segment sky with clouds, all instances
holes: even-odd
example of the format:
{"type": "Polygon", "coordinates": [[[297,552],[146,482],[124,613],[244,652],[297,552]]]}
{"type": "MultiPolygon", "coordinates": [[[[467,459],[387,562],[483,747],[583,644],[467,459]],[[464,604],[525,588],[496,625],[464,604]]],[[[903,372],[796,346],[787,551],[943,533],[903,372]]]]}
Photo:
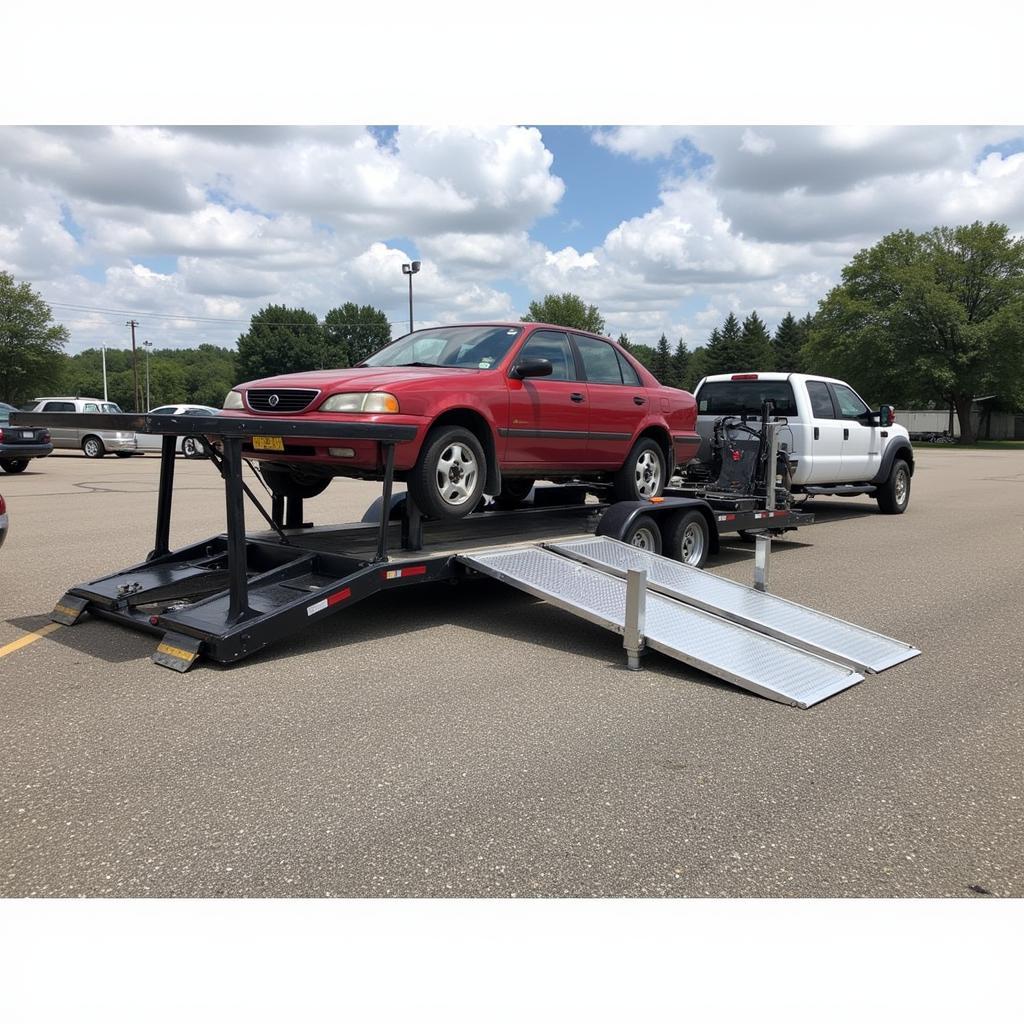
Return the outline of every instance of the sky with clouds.
{"type": "Polygon", "coordinates": [[[694,348],[731,309],[741,314],[755,308],[772,325],[786,313],[812,311],[852,254],[894,229],[997,219],[1024,234],[1024,128],[521,127],[225,128],[2,128],[0,138],[0,268],[34,284],[71,332],[70,352],[104,343],[123,348],[130,314],[155,346],[232,345],[254,311],[271,302],[304,307],[320,314],[348,300],[384,308],[400,334],[407,328],[407,283],[400,266],[412,258],[423,262],[414,284],[416,324],[517,318],[545,292],[573,291],[599,306],[610,334],[652,343],[662,332],[694,348]]]}

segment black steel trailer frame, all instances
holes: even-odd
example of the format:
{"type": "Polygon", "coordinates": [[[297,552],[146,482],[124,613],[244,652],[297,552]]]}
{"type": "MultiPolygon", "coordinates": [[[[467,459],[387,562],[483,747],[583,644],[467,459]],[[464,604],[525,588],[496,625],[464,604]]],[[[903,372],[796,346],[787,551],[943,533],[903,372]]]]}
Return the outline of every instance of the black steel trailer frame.
{"type": "Polygon", "coordinates": [[[730,531],[789,530],[813,521],[813,516],[792,510],[760,508],[756,499],[704,496],[669,490],[658,500],[608,503],[597,485],[549,485],[535,488],[533,503],[508,512],[487,507],[460,520],[425,522],[408,494],[393,495],[395,446],[414,437],[414,427],[305,420],[128,414],[12,413],[13,425],[76,426],[162,434],[154,545],[143,562],[71,588],[57,602],[51,619],[74,626],[86,612],[161,636],[152,660],[183,673],[202,655],[222,664],[231,664],[381,591],[422,583],[465,579],[473,571],[459,561],[458,554],[500,545],[566,538],[588,532],[627,541],[641,515],[663,522],[669,517],[697,509],[707,522],[711,551],[717,550],[719,533],[730,531]],[[322,528],[304,524],[302,499],[274,496],[268,512],[243,478],[243,441],[256,436],[375,440],[381,446],[382,493],[360,522],[322,528]],[[217,439],[208,445],[208,456],[224,481],[226,532],[172,551],[169,546],[177,438],[180,434],[217,439]],[[262,534],[246,533],[244,498],[248,497],[271,529],[262,534]]]}

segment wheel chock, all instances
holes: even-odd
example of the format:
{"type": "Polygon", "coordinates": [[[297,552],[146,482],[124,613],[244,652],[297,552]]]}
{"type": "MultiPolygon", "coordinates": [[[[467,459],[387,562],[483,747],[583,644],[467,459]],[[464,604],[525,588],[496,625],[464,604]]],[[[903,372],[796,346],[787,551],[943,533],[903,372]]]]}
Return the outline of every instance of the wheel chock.
{"type": "Polygon", "coordinates": [[[188,671],[199,657],[202,641],[198,639],[170,632],[165,634],[152,656],[152,661],[157,664],[174,670],[183,673],[188,671]]]}

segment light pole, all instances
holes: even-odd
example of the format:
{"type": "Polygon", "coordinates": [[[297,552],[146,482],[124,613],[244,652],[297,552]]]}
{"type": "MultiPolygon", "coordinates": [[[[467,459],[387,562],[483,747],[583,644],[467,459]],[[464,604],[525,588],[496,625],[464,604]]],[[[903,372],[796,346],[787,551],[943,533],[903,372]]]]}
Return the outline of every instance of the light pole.
{"type": "Polygon", "coordinates": [[[146,411],[148,412],[151,408],[150,385],[150,351],[153,345],[148,339],[142,343],[146,351],[146,411]]]}
{"type": "Polygon", "coordinates": [[[105,354],[106,345],[101,346],[102,362],[103,389],[104,391],[104,402],[108,402],[108,387],[105,354]]]}
{"type": "Polygon", "coordinates": [[[421,261],[413,261],[402,265],[402,273],[408,276],[409,286],[409,322],[410,334],[413,330],[413,290],[412,281],[413,275],[420,271],[421,261]]]}

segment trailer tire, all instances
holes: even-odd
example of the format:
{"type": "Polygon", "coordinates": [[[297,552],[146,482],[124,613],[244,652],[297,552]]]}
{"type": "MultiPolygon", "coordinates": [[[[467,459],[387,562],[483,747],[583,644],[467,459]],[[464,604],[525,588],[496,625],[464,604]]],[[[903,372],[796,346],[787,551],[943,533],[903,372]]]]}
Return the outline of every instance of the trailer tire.
{"type": "Polygon", "coordinates": [[[657,522],[651,515],[641,515],[633,521],[622,538],[622,542],[656,554],[661,554],[663,545],[662,534],[657,522]]]}
{"type": "Polygon", "coordinates": [[[493,498],[493,502],[496,507],[505,510],[513,510],[523,503],[528,496],[533,487],[535,482],[534,478],[503,477],[501,491],[493,498]]]}
{"type": "Polygon", "coordinates": [[[902,514],[909,504],[911,480],[909,467],[903,459],[896,459],[893,463],[888,479],[879,487],[876,493],[876,500],[880,510],[884,514],[895,515],[902,514]]]}
{"type": "Polygon", "coordinates": [[[309,499],[315,497],[323,492],[331,482],[331,477],[317,477],[297,478],[292,471],[285,468],[267,465],[261,465],[260,470],[266,484],[274,496],[289,498],[309,499]]]}
{"type": "Polygon", "coordinates": [[[642,437],[634,445],[622,466],[613,476],[613,491],[616,499],[622,501],[644,501],[661,495],[665,485],[667,475],[665,454],[660,445],[651,437],[642,437]]]}
{"type": "Polygon", "coordinates": [[[475,511],[482,496],[487,477],[487,461],[482,444],[473,432],[462,426],[441,426],[434,429],[425,440],[415,464],[407,476],[407,487],[415,502],[426,515],[439,520],[458,520],[475,511]]]}
{"type": "Polygon", "coordinates": [[[668,521],[666,532],[665,554],[675,560],[696,568],[704,568],[710,549],[710,533],[707,521],[702,513],[695,510],[674,514],[668,521]]]}

